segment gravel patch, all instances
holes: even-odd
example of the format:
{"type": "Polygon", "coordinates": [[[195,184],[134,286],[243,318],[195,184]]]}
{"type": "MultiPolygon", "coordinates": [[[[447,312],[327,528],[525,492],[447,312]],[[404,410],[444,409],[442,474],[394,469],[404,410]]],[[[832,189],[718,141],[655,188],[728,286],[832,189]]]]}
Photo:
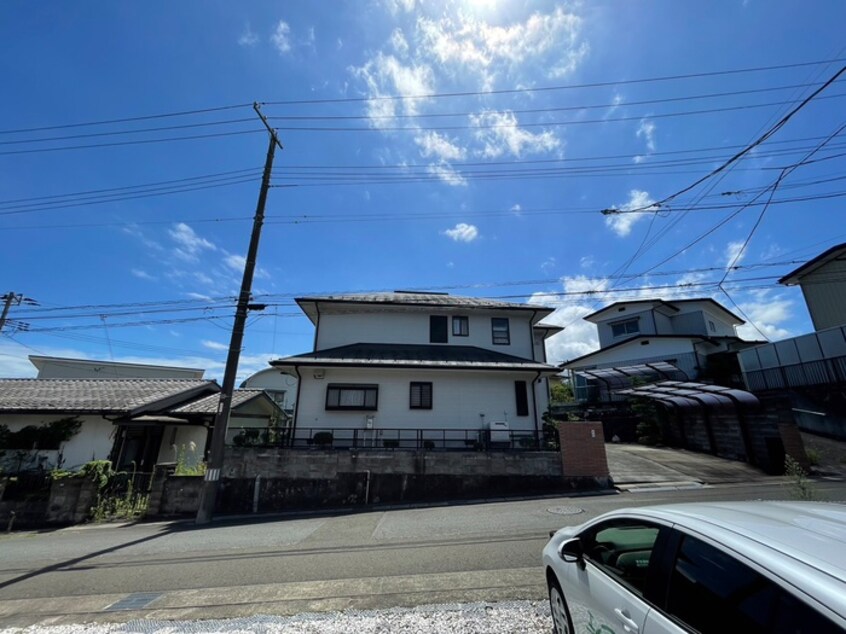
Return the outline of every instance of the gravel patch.
{"type": "Polygon", "coordinates": [[[510,602],[434,605],[383,610],[306,613],[291,617],[261,616],[220,620],[188,621],[165,621],[137,620],[122,624],[88,624],[0,629],[0,634],[173,634],[179,633],[198,634],[216,633],[237,634],[345,634],[352,632],[359,634],[439,634],[445,632],[452,634],[547,634],[553,629],[547,602],[509,601],[510,602]]]}

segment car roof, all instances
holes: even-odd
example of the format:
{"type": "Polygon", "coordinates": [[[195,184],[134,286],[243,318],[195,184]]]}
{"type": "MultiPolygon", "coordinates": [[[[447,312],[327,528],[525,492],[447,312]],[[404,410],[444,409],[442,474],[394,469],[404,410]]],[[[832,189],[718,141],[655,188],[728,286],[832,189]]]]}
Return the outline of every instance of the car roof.
{"type": "Polygon", "coordinates": [[[842,617],[846,619],[846,505],[816,502],[754,502],[719,502],[664,505],[622,510],[608,515],[639,515],[661,519],[710,538],[772,572],[784,581],[824,604],[842,617]]]}

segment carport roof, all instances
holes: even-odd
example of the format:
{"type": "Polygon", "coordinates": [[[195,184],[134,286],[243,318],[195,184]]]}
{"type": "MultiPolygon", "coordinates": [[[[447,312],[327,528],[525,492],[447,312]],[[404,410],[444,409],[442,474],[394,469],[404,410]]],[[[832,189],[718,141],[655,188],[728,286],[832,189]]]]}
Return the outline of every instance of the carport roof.
{"type": "Polygon", "coordinates": [[[655,377],[667,379],[689,379],[686,374],[675,366],[667,362],[656,362],[637,365],[574,371],[575,373],[589,379],[597,380],[603,383],[610,389],[632,386],[632,379],[654,379],[655,377]]]}
{"type": "Polygon", "coordinates": [[[673,406],[683,408],[702,407],[723,408],[743,406],[748,407],[755,407],[759,405],[759,400],[751,393],[741,390],[722,386],[692,382],[668,381],[663,381],[657,383],[616,391],[616,394],[623,395],[649,398],[673,406]]]}

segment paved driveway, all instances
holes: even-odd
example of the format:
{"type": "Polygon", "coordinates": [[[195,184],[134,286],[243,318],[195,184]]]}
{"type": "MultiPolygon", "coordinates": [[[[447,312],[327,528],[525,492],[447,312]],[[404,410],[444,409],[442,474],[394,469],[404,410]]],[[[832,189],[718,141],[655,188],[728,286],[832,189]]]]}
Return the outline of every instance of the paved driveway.
{"type": "Polygon", "coordinates": [[[707,454],[675,449],[649,447],[635,444],[607,443],[606,448],[610,472],[615,484],[622,489],[645,488],[653,488],[657,486],[672,487],[684,487],[710,484],[763,481],[773,478],[760,470],[745,463],[720,458],[707,454]]]}

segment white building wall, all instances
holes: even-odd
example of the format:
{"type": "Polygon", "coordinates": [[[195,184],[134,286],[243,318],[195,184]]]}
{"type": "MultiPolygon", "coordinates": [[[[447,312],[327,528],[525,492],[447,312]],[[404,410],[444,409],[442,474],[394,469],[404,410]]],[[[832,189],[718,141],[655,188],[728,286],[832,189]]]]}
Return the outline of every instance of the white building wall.
{"type": "MultiPolygon", "coordinates": [[[[62,461],[61,468],[74,471],[89,461],[108,459],[113,446],[116,428],[111,422],[99,416],[77,416],[83,422],[79,432],[57,450],[38,452],[48,458],[43,467],[47,469],[57,467],[60,455],[62,461]]],[[[7,425],[10,431],[15,432],[29,425],[38,427],[67,417],[67,415],[27,415],[5,414],[0,417],[0,424],[7,425]]],[[[6,453],[13,454],[13,450],[6,453]]]]}
{"type": "Polygon", "coordinates": [[[285,392],[283,401],[279,404],[284,409],[292,409],[295,407],[297,391],[297,378],[292,375],[282,373],[279,369],[269,368],[260,371],[247,378],[241,385],[242,388],[263,389],[275,392],[285,392]]]}
{"type": "Polygon", "coordinates": [[[203,459],[204,452],[207,439],[207,428],[200,426],[176,425],[170,425],[165,427],[162,437],[157,463],[169,463],[177,461],[177,452],[184,448],[187,465],[192,466],[203,459]],[[196,449],[193,453],[189,450],[193,442],[196,449]]]}
{"type": "Polygon", "coordinates": [[[846,324],[846,261],[840,260],[834,260],[802,278],[801,287],[815,330],[822,330],[846,324]]]}
{"type": "Polygon", "coordinates": [[[319,319],[317,339],[315,350],[321,350],[359,343],[430,344],[430,315],[444,315],[449,317],[448,328],[448,344],[474,346],[532,360],[533,348],[530,320],[532,313],[526,311],[514,312],[487,310],[482,314],[477,311],[446,310],[434,307],[408,311],[362,311],[354,313],[342,313],[322,312],[319,319]],[[509,318],[510,345],[494,345],[492,341],[492,317],[505,317],[509,318]],[[467,316],[469,320],[469,336],[453,336],[451,317],[455,315],[467,316]]]}
{"type": "MultiPolygon", "coordinates": [[[[689,339],[648,338],[639,341],[635,341],[630,345],[623,345],[609,350],[601,351],[577,366],[569,366],[570,370],[589,369],[604,367],[619,367],[661,360],[677,359],[683,355],[695,353],[693,342],[689,339]],[[640,345],[645,341],[649,342],[645,345],[640,345]]],[[[682,368],[689,374],[688,369],[682,368]]]]}
{"type": "Polygon", "coordinates": [[[606,320],[597,324],[600,347],[604,348],[620,341],[630,338],[639,334],[656,334],[652,316],[652,310],[636,311],[629,308],[625,312],[615,313],[606,320]],[[638,318],[639,332],[624,334],[618,337],[614,337],[611,325],[622,322],[638,318]]]}
{"type": "MultiPolygon", "coordinates": [[[[331,368],[325,371],[325,379],[314,379],[313,374],[304,368],[296,417],[296,429],[311,428],[365,429],[368,416],[373,416],[374,428],[441,429],[483,429],[488,422],[507,420],[512,431],[535,431],[535,423],[531,389],[536,373],[515,373],[400,369],[390,370],[371,370],[362,368],[340,369],[331,368]],[[355,384],[375,384],[379,386],[377,411],[327,411],[325,407],[327,385],[336,383],[355,384]],[[431,410],[414,410],[409,407],[410,381],[429,382],[433,383],[433,406],[431,410]],[[515,380],[523,380],[527,382],[529,415],[518,417],[516,413],[515,380]]],[[[538,417],[544,411],[538,403],[538,417]]]]}

